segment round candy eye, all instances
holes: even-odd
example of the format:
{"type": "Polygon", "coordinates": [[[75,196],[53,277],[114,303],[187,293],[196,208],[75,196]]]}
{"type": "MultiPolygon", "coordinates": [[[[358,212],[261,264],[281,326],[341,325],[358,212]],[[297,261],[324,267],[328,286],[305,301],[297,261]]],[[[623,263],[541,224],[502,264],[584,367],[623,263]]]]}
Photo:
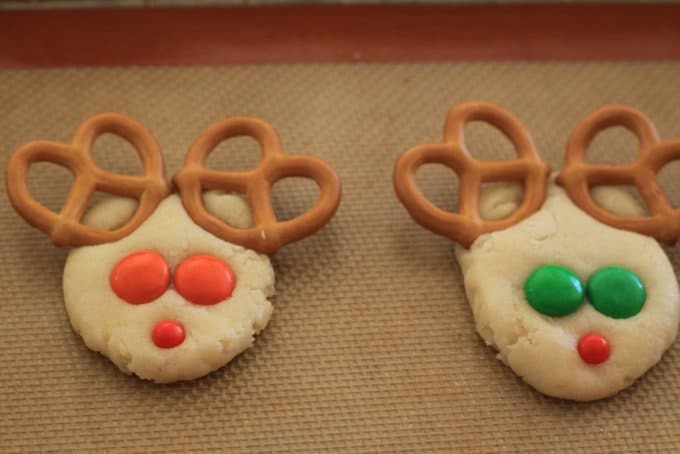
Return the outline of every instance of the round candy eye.
{"type": "Polygon", "coordinates": [[[176,290],[185,298],[192,303],[202,305],[214,305],[231,296],[235,285],[235,276],[231,268],[224,262],[214,257],[206,255],[197,255],[186,259],[179,264],[175,270],[173,280],[176,290]]]}
{"type": "Polygon", "coordinates": [[[596,310],[605,315],[616,319],[627,318],[639,313],[646,301],[646,290],[640,278],[630,270],[620,267],[605,267],[593,274],[587,283],[587,292],[589,300],[596,310]]]}
{"type": "Polygon", "coordinates": [[[170,273],[167,265],[161,256],[151,251],[141,251],[129,255],[120,260],[115,266],[110,275],[110,284],[113,291],[118,297],[131,304],[143,304],[154,300],[164,293],[168,287],[170,273]]]}
{"type": "Polygon", "coordinates": [[[578,310],[584,298],[584,290],[583,285],[578,276],[571,271],[563,267],[554,265],[545,265],[534,270],[525,282],[524,289],[528,303],[537,311],[547,316],[563,316],[578,310]]]}

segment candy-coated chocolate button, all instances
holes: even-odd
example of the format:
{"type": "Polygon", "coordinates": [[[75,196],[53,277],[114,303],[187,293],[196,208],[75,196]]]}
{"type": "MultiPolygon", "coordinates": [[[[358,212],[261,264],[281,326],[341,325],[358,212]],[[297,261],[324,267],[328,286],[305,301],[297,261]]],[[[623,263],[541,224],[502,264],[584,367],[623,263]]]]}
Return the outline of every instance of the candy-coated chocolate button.
{"type": "Polygon", "coordinates": [[[587,284],[587,292],[589,300],[596,310],[607,316],[618,319],[631,317],[641,311],[646,299],[646,293],[644,285],[636,274],[626,268],[618,267],[605,267],[593,274],[587,284]]]}
{"type": "Polygon", "coordinates": [[[214,257],[206,255],[197,255],[186,259],[179,264],[175,270],[173,280],[176,290],[185,298],[192,303],[202,305],[212,305],[218,303],[231,296],[235,285],[235,276],[229,265],[214,257]]]}
{"type": "Polygon", "coordinates": [[[185,332],[183,326],[178,322],[171,320],[168,320],[157,323],[152,332],[152,340],[157,347],[168,349],[173,348],[181,344],[185,338],[185,332]]]}
{"type": "Polygon", "coordinates": [[[580,356],[585,363],[592,364],[599,364],[605,361],[609,358],[610,352],[609,345],[607,341],[602,335],[591,333],[583,336],[579,341],[577,347],[580,356]]]}
{"type": "Polygon", "coordinates": [[[168,287],[170,274],[167,265],[161,256],[151,251],[141,251],[129,255],[120,260],[115,266],[110,275],[110,284],[115,294],[125,301],[131,304],[141,304],[150,302],[162,295],[168,287]]]}
{"type": "Polygon", "coordinates": [[[525,282],[524,289],[528,303],[537,311],[547,316],[564,316],[577,310],[583,301],[584,295],[583,285],[578,276],[564,267],[553,265],[545,265],[534,270],[525,282]]]}

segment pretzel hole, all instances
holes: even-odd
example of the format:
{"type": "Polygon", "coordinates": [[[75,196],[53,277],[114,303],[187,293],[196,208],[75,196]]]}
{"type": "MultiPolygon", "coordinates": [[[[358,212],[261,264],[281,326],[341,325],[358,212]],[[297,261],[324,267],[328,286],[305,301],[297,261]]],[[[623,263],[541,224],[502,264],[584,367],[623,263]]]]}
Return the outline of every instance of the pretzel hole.
{"type": "Polygon", "coordinates": [[[115,196],[105,192],[96,191],[93,195],[81,220],[83,224],[102,230],[112,231],[121,227],[127,223],[134,215],[138,206],[138,200],[125,197],[115,196]]]}
{"type": "Polygon", "coordinates": [[[605,185],[599,185],[588,188],[590,195],[594,202],[601,208],[611,213],[621,216],[644,217],[650,215],[647,206],[634,185],[619,185],[615,186],[605,185]]]}
{"type": "Polygon", "coordinates": [[[203,201],[207,211],[215,216],[223,222],[232,227],[242,229],[246,229],[253,226],[252,212],[245,195],[236,193],[230,193],[220,190],[213,190],[202,193],[203,201]]]}
{"type": "Polygon", "coordinates": [[[424,197],[437,207],[442,210],[449,212],[454,212],[458,210],[459,179],[456,173],[443,165],[437,164],[424,164],[416,171],[415,180],[417,185],[424,197]]]}
{"type": "Polygon", "coordinates": [[[657,180],[659,184],[663,189],[669,203],[673,207],[680,210],[680,161],[676,160],[668,163],[662,168],[660,170],[657,176],[657,180]]]}
{"type": "Polygon", "coordinates": [[[97,137],[92,147],[92,151],[93,159],[96,165],[103,169],[120,174],[131,175],[143,175],[144,171],[143,165],[140,157],[134,146],[124,138],[115,134],[110,133],[106,133],[97,137]]]}
{"type": "Polygon", "coordinates": [[[586,153],[585,161],[594,164],[623,164],[634,161],[638,154],[640,145],[637,136],[627,129],[621,126],[612,126],[597,133],[591,142],[586,153]]]}
{"type": "Polygon", "coordinates": [[[475,121],[468,123],[465,127],[465,145],[474,158],[480,160],[513,160],[517,159],[517,153],[511,140],[500,130],[486,122],[480,121],[475,121]]]}
{"type": "Polygon", "coordinates": [[[498,220],[506,218],[513,214],[517,210],[521,204],[524,192],[523,185],[517,182],[492,182],[490,183],[483,183],[480,190],[480,194],[478,206],[480,216],[485,220],[498,220]]]}
{"type": "Polygon", "coordinates": [[[206,166],[217,170],[242,171],[254,169],[258,164],[261,158],[262,153],[259,143],[253,138],[249,136],[239,136],[225,140],[222,142],[210,152],[206,160],[206,166]]]}
{"type": "Polygon", "coordinates": [[[320,191],[315,181],[308,178],[298,177],[286,177],[275,182],[272,188],[272,200],[274,211],[278,220],[283,221],[293,219],[303,214],[308,211],[316,204],[320,197],[320,191]]]}
{"type": "Polygon", "coordinates": [[[69,168],[47,162],[36,162],[29,167],[27,177],[27,186],[34,199],[40,203],[45,207],[55,212],[59,212],[64,204],[74,182],[75,178],[69,168]]]}

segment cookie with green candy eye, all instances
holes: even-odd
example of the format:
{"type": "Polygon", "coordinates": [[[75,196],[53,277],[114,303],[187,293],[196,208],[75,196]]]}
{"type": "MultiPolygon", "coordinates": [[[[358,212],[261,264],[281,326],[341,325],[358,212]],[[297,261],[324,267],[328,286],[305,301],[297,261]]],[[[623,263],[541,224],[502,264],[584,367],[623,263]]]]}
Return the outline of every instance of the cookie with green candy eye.
{"type": "MultiPolygon", "coordinates": [[[[575,400],[586,401],[607,397],[627,387],[657,362],[676,337],[680,316],[680,300],[677,281],[667,255],[653,238],[606,226],[577,208],[561,188],[551,183],[546,201],[539,211],[513,227],[481,236],[467,249],[457,245],[456,254],[464,275],[466,292],[475,318],[477,330],[486,343],[498,350],[498,358],[509,366],[529,384],[545,394],[575,400]]],[[[480,205],[483,217],[489,219],[503,215],[519,202],[519,192],[514,186],[500,185],[481,196],[480,205]],[[493,207],[504,207],[501,212],[493,207]]],[[[623,190],[602,187],[595,195],[601,204],[622,213],[639,215],[639,207],[623,190]]]]}
{"type": "Polygon", "coordinates": [[[526,128],[515,115],[491,103],[476,101],[456,105],[448,112],[442,142],[417,145],[402,154],[396,162],[393,175],[395,192],[414,220],[426,228],[457,242],[456,255],[464,276],[467,297],[473,312],[477,330],[486,343],[498,350],[498,357],[535,389],[552,396],[582,401],[604,398],[623,390],[655,364],[676,338],[680,316],[679,286],[670,262],[656,240],[674,244],[680,237],[680,210],[671,206],[654,177],[669,162],[680,159],[680,140],[661,141],[651,121],[640,112],[622,105],[606,106],[593,112],[576,127],[568,141],[563,170],[555,179],[550,177],[549,166],[541,159],[526,128]],[[616,125],[625,127],[638,138],[640,149],[634,164],[589,164],[584,156],[596,133],[616,125]],[[443,211],[425,197],[416,184],[415,172],[425,164],[441,164],[457,174],[459,182],[459,211],[443,211]],[[466,147],[465,126],[472,121],[482,121],[498,129],[510,140],[517,154],[515,159],[477,160],[466,147]],[[614,185],[634,184],[650,212],[646,214],[626,192],[614,185]]]}

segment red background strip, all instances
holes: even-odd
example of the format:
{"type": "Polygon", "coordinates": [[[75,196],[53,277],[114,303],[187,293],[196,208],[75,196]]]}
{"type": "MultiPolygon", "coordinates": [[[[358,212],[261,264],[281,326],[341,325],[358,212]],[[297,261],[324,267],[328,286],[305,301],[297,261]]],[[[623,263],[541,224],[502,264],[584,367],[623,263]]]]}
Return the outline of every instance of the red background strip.
{"type": "Polygon", "coordinates": [[[672,59],[680,59],[680,5],[636,4],[600,5],[566,4],[534,5],[361,5],[111,9],[7,11],[0,13],[0,67],[32,67],[88,65],[152,65],[361,61],[440,61],[477,60],[672,59]]]}

